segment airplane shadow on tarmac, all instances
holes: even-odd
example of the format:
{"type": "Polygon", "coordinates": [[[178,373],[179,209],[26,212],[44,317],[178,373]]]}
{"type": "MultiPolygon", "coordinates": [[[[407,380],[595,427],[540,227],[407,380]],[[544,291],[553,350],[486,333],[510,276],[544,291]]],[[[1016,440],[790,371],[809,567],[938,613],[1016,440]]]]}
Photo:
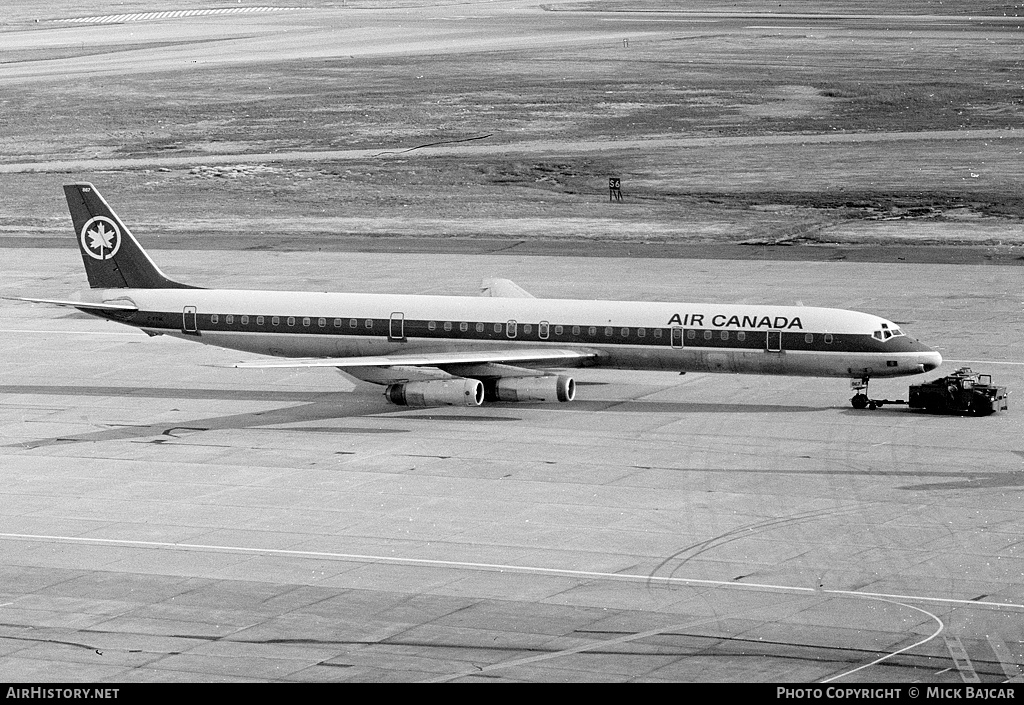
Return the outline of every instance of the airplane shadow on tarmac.
{"type": "MultiPolygon", "coordinates": [[[[185,419],[175,422],[162,421],[154,424],[111,425],[101,430],[16,443],[6,446],[29,449],[64,443],[109,441],[161,436],[152,442],[165,442],[186,433],[214,430],[249,429],[304,422],[317,422],[335,419],[379,416],[452,422],[517,421],[522,419],[508,416],[494,417],[492,410],[554,409],[596,413],[710,414],[715,413],[801,413],[822,411],[832,408],[787,405],[694,403],[604,400],[578,400],[568,405],[495,403],[483,407],[488,413],[473,414],[472,409],[460,407],[457,414],[450,413],[456,409],[395,407],[371,390],[348,392],[325,392],[229,389],[180,389],[156,387],[137,387],[18,385],[0,385],[0,394],[114,397],[140,397],[164,399],[281,402],[298,404],[281,408],[198,419],[185,419]]],[[[405,433],[404,429],[369,429],[358,427],[310,427],[301,430],[341,433],[405,433]]]]}
{"type": "MultiPolygon", "coordinates": [[[[155,387],[136,387],[17,385],[0,385],[0,394],[114,397],[141,397],[165,399],[284,402],[294,404],[281,408],[170,422],[108,425],[100,430],[7,444],[6,447],[28,450],[62,444],[145,439],[154,444],[167,443],[195,433],[214,430],[251,429],[285,432],[307,432],[345,434],[408,434],[410,429],[351,426],[280,426],[288,424],[321,422],[349,418],[388,418],[412,421],[475,423],[522,421],[518,416],[494,415],[493,410],[574,410],[586,413],[663,413],[667,414],[712,413],[801,413],[827,411],[836,408],[786,405],[690,403],[605,400],[578,400],[567,405],[494,403],[484,407],[477,413],[468,408],[410,408],[391,405],[371,388],[349,392],[328,392],[228,389],[179,389],[155,387]]],[[[900,486],[904,490],[957,490],[1024,486],[1024,473],[990,472],[979,470],[952,473],[927,471],[901,472],[897,470],[886,475],[916,477],[935,476],[943,479],[937,482],[900,486]]],[[[913,413],[905,408],[891,408],[884,411],[892,413],[913,413]]],[[[868,411],[848,409],[844,413],[879,413],[883,410],[868,411]]],[[[877,474],[876,470],[855,471],[851,474],[877,474]]]]}

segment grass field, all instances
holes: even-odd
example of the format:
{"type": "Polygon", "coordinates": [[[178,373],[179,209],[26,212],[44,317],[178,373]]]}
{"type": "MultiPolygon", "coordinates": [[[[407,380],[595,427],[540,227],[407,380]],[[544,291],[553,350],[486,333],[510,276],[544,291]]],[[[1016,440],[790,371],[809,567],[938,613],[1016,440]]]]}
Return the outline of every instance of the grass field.
{"type": "MultiPolygon", "coordinates": [[[[1024,161],[1019,140],[885,140],[823,144],[776,140],[789,136],[1018,129],[1024,117],[1024,43],[1017,29],[914,32],[840,29],[715,31],[698,24],[670,35],[612,44],[580,43],[513,50],[296,61],[257,61],[242,65],[6,84],[1,99],[0,165],[61,159],[179,157],[185,162],[167,170],[128,168],[108,172],[1,174],[0,181],[11,196],[0,212],[0,233],[38,233],[65,226],[59,182],[90,178],[145,232],[183,234],[195,228],[214,236],[246,229],[264,246],[274,246],[274,236],[321,238],[334,233],[473,238],[791,243],[845,242],[854,245],[888,242],[1006,246],[1024,243],[1024,161]],[[350,149],[381,150],[364,160],[246,161],[243,155],[350,149]],[[504,151],[432,156],[403,151],[426,144],[462,142],[508,148],[504,151]],[[232,165],[219,168],[186,164],[189,157],[230,154],[232,165]],[[625,202],[608,203],[607,178],[622,177],[625,202]],[[726,138],[691,150],[664,140],[726,138]],[[575,144],[605,141],[609,148],[581,152],[575,144]],[[551,146],[540,151],[520,149],[539,143],[551,146]],[[729,140],[763,136],[764,143],[729,140]]],[[[1017,16],[1022,4],[914,2],[686,3],[687,11],[870,13],[1017,16]]],[[[132,48],[74,44],[0,52],[0,63],[29,62],[132,48]]],[[[550,3],[552,22],[569,11],[668,11],[679,3],[550,3]]],[[[32,31],[41,24],[37,3],[14,2],[3,12],[0,31],[32,31]]],[[[386,8],[391,2],[267,2],[281,7],[386,8]]],[[[143,2],[90,3],[89,14],[163,10],[143,2]]],[[[48,3],[43,20],[82,15],[79,4],[48,3]]],[[[173,9],[208,8],[231,4],[180,0],[173,9]]],[[[453,5],[464,12],[487,3],[453,5]]]]}

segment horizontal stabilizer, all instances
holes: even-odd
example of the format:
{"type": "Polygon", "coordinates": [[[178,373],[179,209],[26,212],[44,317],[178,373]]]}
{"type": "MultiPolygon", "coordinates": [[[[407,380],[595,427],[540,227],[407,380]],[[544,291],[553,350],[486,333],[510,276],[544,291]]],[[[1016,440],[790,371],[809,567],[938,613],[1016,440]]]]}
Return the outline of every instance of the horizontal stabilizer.
{"type": "Polygon", "coordinates": [[[535,298],[534,296],[510,280],[506,279],[495,278],[482,280],[480,296],[488,297],[517,298],[535,298]]]}
{"type": "Polygon", "coordinates": [[[139,310],[137,306],[127,303],[103,303],[57,300],[32,298],[18,297],[4,297],[14,300],[68,307],[73,307],[79,309],[97,310],[118,311],[135,311],[139,310]]]}
{"type": "Polygon", "coordinates": [[[449,365],[458,365],[492,363],[561,363],[565,365],[578,364],[586,360],[596,358],[599,353],[583,350],[535,350],[524,350],[436,353],[330,358],[293,358],[242,362],[219,366],[237,368],[263,368],[366,367],[421,366],[443,367],[449,365]]]}

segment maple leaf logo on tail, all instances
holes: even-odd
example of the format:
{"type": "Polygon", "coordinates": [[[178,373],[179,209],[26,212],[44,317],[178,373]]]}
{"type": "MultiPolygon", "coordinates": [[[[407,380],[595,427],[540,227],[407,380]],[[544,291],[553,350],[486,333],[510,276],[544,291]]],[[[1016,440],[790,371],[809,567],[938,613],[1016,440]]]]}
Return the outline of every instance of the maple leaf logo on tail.
{"type": "Polygon", "coordinates": [[[115,223],[109,218],[102,216],[97,216],[88,220],[82,228],[80,239],[83,251],[91,257],[98,260],[110,259],[118,251],[121,241],[120,231],[115,223]]]}

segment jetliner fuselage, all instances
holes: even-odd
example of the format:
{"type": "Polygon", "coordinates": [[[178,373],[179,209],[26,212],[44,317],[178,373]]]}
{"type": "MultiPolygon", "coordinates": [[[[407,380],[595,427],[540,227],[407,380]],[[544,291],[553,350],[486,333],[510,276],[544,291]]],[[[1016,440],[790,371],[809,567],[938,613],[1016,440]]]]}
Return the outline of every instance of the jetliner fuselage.
{"type": "Polygon", "coordinates": [[[935,368],[942,360],[935,351],[903,334],[896,324],[871,314],[828,308],[610,301],[188,289],[104,289],[101,300],[132,303],[138,312],[93,312],[147,331],[246,352],[294,358],[336,358],[466,350],[580,348],[595,354],[586,365],[625,369],[851,377],[888,377],[920,373],[935,368]]]}
{"type": "Polygon", "coordinates": [[[140,328],[150,335],[164,335],[278,358],[232,365],[236,367],[335,367],[359,379],[388,387],[384,395],[394,403],[421,406],[456,404],[474,406],[487,399],[506,401],[572,401],[576,384],[571,377],[544,369],[595,366],[622,369],[845,377],[860,380],[854,406],[867,406],[866,386],[870,378],[917,374],[936,368],[942,361],[937,352],[904,334],[893,322],[870,314],[830,308],[646,302],[538,299],[505,279],[485,282],[485,297],[466,297],[226,290],[201,288],[167,279],[92,184],[70,184],[64,188],[91,290],[74,300],[26,299],[69,307],[140,328]]]}

